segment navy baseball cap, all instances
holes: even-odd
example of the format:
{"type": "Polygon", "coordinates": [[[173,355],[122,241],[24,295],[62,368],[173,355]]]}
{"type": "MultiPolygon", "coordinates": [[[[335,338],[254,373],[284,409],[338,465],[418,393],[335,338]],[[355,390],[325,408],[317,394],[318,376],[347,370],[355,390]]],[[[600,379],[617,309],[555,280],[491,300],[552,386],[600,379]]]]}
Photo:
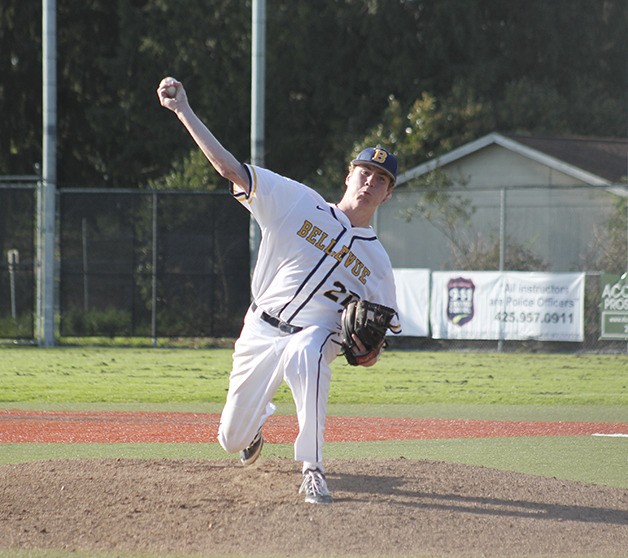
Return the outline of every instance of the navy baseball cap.
{"type": "Polygon", "coordinates": [[[380,147],[369,147],[360,152],[358,156],[352,161],[352,165],[369,164],[376,165],[385,171],[392,179],[392,183],[395,183],[397,176],[398,164],[396,156],[385,149],[380,147]]]}

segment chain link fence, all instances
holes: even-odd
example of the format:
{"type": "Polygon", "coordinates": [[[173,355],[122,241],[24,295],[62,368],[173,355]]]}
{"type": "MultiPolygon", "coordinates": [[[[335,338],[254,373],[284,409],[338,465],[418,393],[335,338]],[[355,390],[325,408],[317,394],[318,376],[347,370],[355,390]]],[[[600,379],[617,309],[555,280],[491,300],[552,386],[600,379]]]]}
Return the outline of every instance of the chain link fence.
{"type": "MultiPolygon", "coordinates": [[[[131,190],[61,189],[57,195],[56,302],[55,307],[57,337],[62,340],[75,337],[236,338],[250,300],[249,214],[225,192],[170,192],[131,190]]],[[[390,342],[393,347],[472,350],[583,351],[626,352],[626,341],[600,341],[600,274],[610,270],[599,263],[623,256],[616,269],[625,266],[627,217],[625,205],[613,210],[611,203],[608,215],[594,231],[589,227],[588,248],[577,247],[582,253],[579,265],[566,269],[548,269],[547,265],[536,267],[546,246],[537,251],[533,242],[521,243],[522,235],[484,233],[484,244],[465,229],[455,231],[458,246],[467,257],[477,250],[473,260],[487,264],[479,269],[496,269],[500,252],[528,263],[530,271],[586,271],[585,294],[585,342],[579,343],[520,341],[440,341],[429,338],[396,338],[390,342]],[[612,241],[616,244],[604,260],[602,252],[612,241]],[[468,239],[466,248],[459,239],[468,239]]],[[[35,342],[35,317],[37,309],[37,234],[36,230],[37,186],[32,177],[24,180],[0,179],[0,338],[6,341],[35,342]]],[[[431,224],[405,223],[398,213],[410,205],[410,194],[396,195],[396,202],[377,216],[377,229],[392,257],[394,267],[428,267],[408,260],[408,255],[399,252],[401,243],[394,239],[404,239],[425,251],[424,238],[438,229],[431,224]],[[420,235],[403,228],[407,226],[425,226],[420,235]]],[[[551,240],[570,238],[564,230],[587,223],[593,213],[590,203],[574,203],[573,196],[552,205],[553,217],[545,219],[545,230],[534,224],[535,233],[551,240]]],[[[527,224],[525,203],[506,209],[511,229],[527,224]]],[[[477,213],[484,224],[488,210],[494,211],[490,222],[499,223],[500,199],[490,192],[493,201],[477,213]]],[[[432,257],[443,258],[451,238],[432,238],[432,257]]],[[[531,208],[537,221],[541,215],[537,203],[531,208]]],[[[455,261],[456,251],[447,253],[451,266],[455,261]]],[[[592,197],[600,189],[582,190],[592,197]]],[[[508,199],[516,201],[518,196],[511,192],[508,199]]],[[[566,252],[558,244],[551,249],[566,252]]]]}
{"type": "MultiPolygon", "coordinates": [[[[227,193],[119,191],[89,189],[65,189],[58,192],[56,292],[57,329],[59,337],[148,337],[155,338],[194,337],[234,337],[238,335],[243,315],[250,302],[249,216],[227,193]]],[[[34,185],[18,188],[5,184],[0,190],[1,217],[0,244],[4,257],[0,269],[0,339],[31,340],[34,336],[36,249],[35,218],[37,189],[34,185]],[[13,265],[7,257],[19,250],[19,263],[13,265]]]]}
{"type": "Polygon", "coordinates": [[[35,241],[36,188],[32,177],[8,177],[0,185],[0,337],[19,340],[32,340],[35,335],[34,327],[35,305],[35,270],[36,266],[35,241]]]}
{"type": "Polygon", "coordinates": [[[59,225],[60,281],[59,286],[60,336],[221,337],[233,337],[239,333],[242,317],[249,303],[249,277],[248,214],[225,193],[100,192],[65,190],[60,194],[59,225]]]}

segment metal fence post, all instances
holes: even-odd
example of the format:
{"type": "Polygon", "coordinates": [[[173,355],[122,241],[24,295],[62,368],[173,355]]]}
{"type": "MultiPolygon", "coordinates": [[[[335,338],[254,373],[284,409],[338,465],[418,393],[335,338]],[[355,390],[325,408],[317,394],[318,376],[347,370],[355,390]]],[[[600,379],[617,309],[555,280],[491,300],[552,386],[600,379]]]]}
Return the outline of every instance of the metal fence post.
{"type": "MultiPolygon", "coordinates": [[[[500,239],[499,244],[499,272],[504,272],[505,268],[506,232],[505,234],[506,226],[506,188],[502,187],[500,191],[500,230],[499,235],[500,239]]],[[[503,322],[501,322],[500,331],[500,336],[498,343],[497,350],[502,353],[503,347],[503,322]]],[[[505,300],[506,302],[505,292],[503,292],[503,303],[505,308],[505,300]]]]}
{"type": "Polygon", "coordinates": [[[84,310],[87,314],[89,310],[89,302],[88,279],[88,260],[87,237],[87,222],[86,218],[83,218],[81,223],[82,237],[82,262],[83,284],[83,302],[84,310]]]}
{"type": "Polygon", "coordinates": [[[7,258],[9,275],[10,289],[10,295],[11,315],[14,321],[17,317],[16,293],[15,284],[15,269],[17,264],[19,264],[19,251],[16,249],[11,249],[7,251],[7,258]]]}
{"type": "Polygon", "coordinates": [[[151,284],[152,288],[151,301],[151,333],[153,346],[157,346],[157,266],[158,262],[157,251],[157,234],[158,230],[157,223],[157,193],[153,191],[152,198],[152,249],[151,284]]]}

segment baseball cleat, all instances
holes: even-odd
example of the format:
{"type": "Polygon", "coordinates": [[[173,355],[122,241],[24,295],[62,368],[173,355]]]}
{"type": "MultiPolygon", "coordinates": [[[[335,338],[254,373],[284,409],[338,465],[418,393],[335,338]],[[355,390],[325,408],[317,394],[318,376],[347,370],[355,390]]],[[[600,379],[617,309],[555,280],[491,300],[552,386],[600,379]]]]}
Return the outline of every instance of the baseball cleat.
{"type": "Polygon", "coordinates": [[[333,500],[327,486],[325,475],[318,469],[308,469],[303,472],[303,481],[299,490],[299,493],[305,493],[305,502],[315,504],[331,504],[333,500]]]}
{"type": "Polygon", "coordinates": [[[240,458],[241,462],[244,466],[248,466],[254,463],[258,458],[261,453],[264,442],[261,430],[260,428],[256,434],[253,440],[249,446],[240,452],[240,458]]]}

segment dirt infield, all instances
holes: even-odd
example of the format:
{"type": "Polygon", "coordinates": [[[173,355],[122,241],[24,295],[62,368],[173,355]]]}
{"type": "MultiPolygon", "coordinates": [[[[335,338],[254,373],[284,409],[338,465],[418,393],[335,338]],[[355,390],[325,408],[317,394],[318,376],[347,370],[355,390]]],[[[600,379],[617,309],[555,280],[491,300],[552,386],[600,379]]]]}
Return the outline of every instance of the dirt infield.
{"type": "MultiPolygon", "coordinates": [[[[191,413],[129,412],[87,412],[0,410],[0,443],[32,442],[37,443],[74,443],[187,442],[198,443],[215,442],[220,415],[191,413]]],[[[325,439],[329,442],[404,440],[528,436],[575,436],[599,434],[628,434],[628,423],[500,421],[452,419],[429,419],[366,417],[331,417],[327,419],[325,439]]],[[[297,425],[295,416],[272,416],[266,424],[264,430],[265,438],[272,443],[292,443],[297,435],[297,425]]]]}
{"type": "MultiPolygon", "coordinates": [[[[308,506],[297,493],[300,465],[288,459],[262,459],[253,467],[243,468],[230,461],[113,459],[48,461],[0,466],[0,549],[58,549],[89,552],[139,552],[144,556],[182,553],[209,556],[628,556],[628,490],[501,471],[483,467],[404,459],[328,460],[328,482],[335,500],[332,506],[308,506]]],[[[0,411],[0,443],[152,442],[206,442],[215,440],[218,416],[187,413],[100,413],[0,411]]],[[[329,417],[327,435],[329,441],[517,436],[628,434],[628,423],[601,423],[485,421],[347,417],[329,417]]],[[[292,443],[297,430],[294,417],[272,417],[264,429],[268,440],[277,443],[292,443]]]]}

